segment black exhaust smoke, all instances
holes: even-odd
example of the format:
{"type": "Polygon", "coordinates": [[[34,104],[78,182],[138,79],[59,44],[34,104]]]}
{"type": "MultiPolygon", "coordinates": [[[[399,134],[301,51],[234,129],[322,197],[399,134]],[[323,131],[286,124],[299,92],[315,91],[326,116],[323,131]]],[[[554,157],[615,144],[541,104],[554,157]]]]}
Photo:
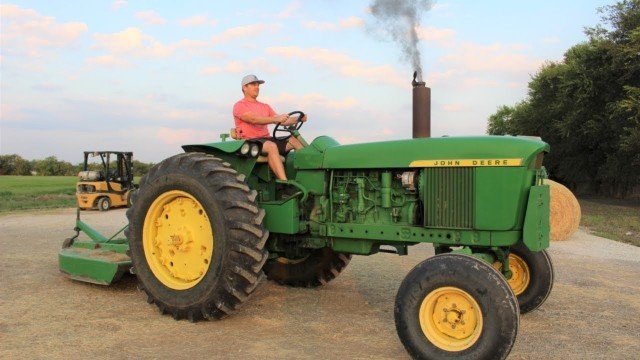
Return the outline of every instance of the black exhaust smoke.
{"type": "Polygon", "coordinates": [[[371,13],[377,23],[367,26],[374,33],[378,32],[386,33],[388,37],[399,45],[404,59],[409,60],[415,70],[412,83],[413,87],[413,138],[424,137],[430,137],[430,90],[422,80],[422,73],[421,58],[419,49],[420,37],[418,32],[421,13],[430,10],[433,6],[433,0],[372,0],[370,7],[371,13]]]}
{"type": "Polygon", "coordinates": [[[418,72],[416,71],[413,75],[413,79],[412,83],[413,89],[413,138],[426,138],[430,137],[431,109],[431,89],[422,81],[417,81],[418,72]]]}

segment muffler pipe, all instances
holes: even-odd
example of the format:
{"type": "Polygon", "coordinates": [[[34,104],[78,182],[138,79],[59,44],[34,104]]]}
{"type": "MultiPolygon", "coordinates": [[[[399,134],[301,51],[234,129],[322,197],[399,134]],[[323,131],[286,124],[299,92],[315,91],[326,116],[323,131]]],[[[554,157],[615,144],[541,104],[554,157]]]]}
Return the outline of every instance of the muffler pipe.
{"type": "Polygon", "coordinates": [[[431,89],[422,81],[417,81],[417,72],[414,72],[412,84],[413,88],[413,138],[426,138],[430,137],[431,109],[431,89]]]}

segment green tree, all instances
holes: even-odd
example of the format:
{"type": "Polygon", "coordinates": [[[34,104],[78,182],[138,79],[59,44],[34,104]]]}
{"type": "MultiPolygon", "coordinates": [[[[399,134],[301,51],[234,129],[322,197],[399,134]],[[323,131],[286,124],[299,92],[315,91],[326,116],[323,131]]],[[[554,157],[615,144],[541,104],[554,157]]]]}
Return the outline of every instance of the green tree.
{"type": "Polygon", "coordinates": [[[24,176],[27,175],[31,175],[31,163],[20,156],[18,155],[14,155],[16,156],[15,160],[15,164],[14,171],[13,175],[20,175],[24,176]]]}
{"type": "Polygon", "coordinates": [[[133,165],[132,163],[134,176],[145,176],[154,165],[153,163],[143,163],[137,160],[133,160],[133,165]]]}
{"type": "Polygon", "coordinates": [[[551,145],[552,150],[546,160],[546,164],[552,176],[575,188],[580,184],[587,184],[591,190],[603,194],[621,196],[640,181],[640,0],[631,0],[600,8],[604,24],[585,30],[590,40],[572,47],[566,52],[562,62],[546,63],[530,81],[527,99],[512,108],[504,106],[489,118],[488,133],[501,133],[535,135],[540,136],[551,145]]]}
{"type": "Polygon", "coordinates": [[[38,160],[35,162],[34,169],[37,171],[38,175],[45,176],[72,176],[77,174],[77,167],[68,162],[60,161],[54,156],[50,156],[42,160],[38,160]]]}
{"type": "Polygon", "coordinates": [[[499,108],[495,114],[491,115],[488,121],[487,133],[494,135],[513,135],[515,131],[512,127],[514,126],[514,122],[512,120],[512,115],[515,108],[504,105],[499,108]]]}
{"type": "Polygon", "coordinates": [[[9,155],[0,155],[0,175],[31,175],[31,166],[30,162],[24,159],[20,155],[14,154],[9,155]]]}

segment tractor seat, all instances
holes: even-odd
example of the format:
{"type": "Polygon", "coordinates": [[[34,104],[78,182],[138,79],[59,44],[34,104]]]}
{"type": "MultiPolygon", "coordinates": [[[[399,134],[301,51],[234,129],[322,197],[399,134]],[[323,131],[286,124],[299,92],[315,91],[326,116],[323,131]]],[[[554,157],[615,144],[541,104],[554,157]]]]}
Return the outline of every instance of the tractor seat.
{"type": "MultiPolygon", "coordinates": [[[[257,158],[256,162],[259,163],[266,163],[269,161],[268,160],[267,156],[261,155],[260,154],[257,158]]],[[[231,128],[230,131],[230,137],[235,140],[240,140],[237,135],[236,128],[231,128]]],[[[283,163],[285,162],[285,160],[284,156],[281,155],[280,158],[283,163]]]]}

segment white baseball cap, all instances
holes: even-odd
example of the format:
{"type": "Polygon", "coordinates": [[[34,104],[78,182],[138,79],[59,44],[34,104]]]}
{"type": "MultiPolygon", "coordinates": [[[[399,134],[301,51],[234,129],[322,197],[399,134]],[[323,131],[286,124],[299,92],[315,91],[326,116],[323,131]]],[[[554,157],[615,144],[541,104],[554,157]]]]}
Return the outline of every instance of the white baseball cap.
{"type": "Polygon", "coordinates": [[[259,80],[256,75],[251,74],[243,77],[242,80],[241,85],[244,86],[250,83],[258,82],[256,83],[261,84],[265,83],[265,81],[263,80],[259,80]]]}

